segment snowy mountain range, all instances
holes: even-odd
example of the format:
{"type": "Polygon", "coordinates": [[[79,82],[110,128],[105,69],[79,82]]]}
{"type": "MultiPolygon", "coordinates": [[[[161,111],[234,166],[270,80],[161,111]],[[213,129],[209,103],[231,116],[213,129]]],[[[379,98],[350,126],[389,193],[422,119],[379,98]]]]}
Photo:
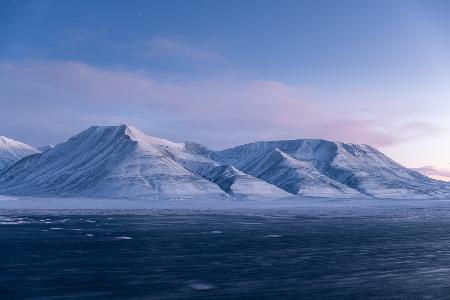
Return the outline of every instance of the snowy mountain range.
{"type": "Polygon", "coordinates": [[[119,198],[145,199],[234,198],[258,199],[267,198],[285,198],[298,196],[344,198],[370,197],[377,198],[442,198],[450,196],[450,184],[434,180],[402,166],[370,146],[309,139],[252,143],[220,151],[215,151],[194,142],[178,143],[149,136],[130,126],[93,126],[64,142],[52,147],[47,147],[41,152],[27,145],[0,137],[0,194],[9,195],[119,198]]]}
{"type": "Polygon", "coordinates": [[[220,162],[232,164],[242,171],[280,187],[293,194],[298,194],[309,196],[351,197],[364,195],[379,198],[406,198],[410,197],[431,198],[437,198],[448,197],[450,189],[448,184],[427,177],[417,172],[404,167],[389,158],[374,148],[367,145],[349,144],[313,139],[299,139],[298,140],[259,142],[248,144],[217,152],[213,152],[211,156],[220,162]]]}
{"type": "Polygon", "coordinates": [[[15,163],[24,157],[39,152],[38,150],[26,144],[7,138],[3,136],[0,136],[0,170],[1,170],[15,163]]]}

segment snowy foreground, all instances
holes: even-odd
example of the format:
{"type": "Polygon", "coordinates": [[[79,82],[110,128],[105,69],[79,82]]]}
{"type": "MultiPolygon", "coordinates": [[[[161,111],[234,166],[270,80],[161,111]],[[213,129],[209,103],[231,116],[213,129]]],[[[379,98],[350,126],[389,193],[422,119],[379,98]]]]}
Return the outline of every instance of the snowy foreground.
{"type": "Polygon", "coordinates": [[[322,217],[370,216],[375,217],[402,217],[424,218],[433,217],[450,217],[450,199],[409,200],[401,199],[341,199],[319,198],[306,198],[266,200],[256,201],[245,200],[223,201],[223,199],[171,200],[158,200],[148,201],[128,199],[68,198],[48,198],[0,196],[0,214],[7,214],[9,210],[14,213],[18,211],[33,213],[77,214],[81,213],[122,214],[148,214],[164,212],[200,213],[258,215],[302,215],[322,217]]]}

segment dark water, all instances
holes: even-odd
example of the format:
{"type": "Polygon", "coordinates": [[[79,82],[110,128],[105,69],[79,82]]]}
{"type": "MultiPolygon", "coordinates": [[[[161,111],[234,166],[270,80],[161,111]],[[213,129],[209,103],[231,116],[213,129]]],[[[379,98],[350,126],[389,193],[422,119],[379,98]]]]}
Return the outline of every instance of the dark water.
{"type": "Polygon", "coordinates": [[[366,298],[395,299],[450,299],[450,219],[388,219],[355,217],[327,218],[301,216],[275,217],[210,214],[203,215],[157,214],[153,215],[117,215],[17,216],[0,218],[0,299],[316,299],[357,299],[366,298]]]}

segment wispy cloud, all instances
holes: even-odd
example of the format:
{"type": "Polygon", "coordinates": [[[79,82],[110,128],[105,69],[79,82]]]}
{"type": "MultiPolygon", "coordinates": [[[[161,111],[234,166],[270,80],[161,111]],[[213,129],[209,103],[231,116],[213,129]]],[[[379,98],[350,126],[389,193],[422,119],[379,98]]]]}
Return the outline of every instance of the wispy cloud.
{"type": "Polygon", "coordinates": [[[445,181],[450,181],[450,170],[446,169],[434,168],[436,167],[430,166],[425,166],[423,167],[417,168],[413,168],[413,170],[417,171],[423,174],[431,177],[437,179],[445,181]]]}
{"type": "MultiPolygon", "coordinates": [[[[0,127],[12,136],[34,144],[58,142],[54,138],[65,137],[94,123],[131,123],[151,134],[178,140],[189,139],[203,142],[215,147],[222,147],[255,140],[301,138],[311,137],[371,144],[376,146],[396,144],[405,138],[404,129],[395,130],[387,120],[362,119],[354,117],[349,110],[347,114],[338,113],[315,97],[310,88],[286,84],[278,81],[245,81],[227,78],[170,82],[156,80],[141,72],[105,69],[73,61],[5,61],[0,64],[0,104],[2,108],[0,127]]],[[[416,125],[421,133],[428,128],[426,124],[416,125]]],[[[414,125],[407,130],[414,131],[414,125]]]]}

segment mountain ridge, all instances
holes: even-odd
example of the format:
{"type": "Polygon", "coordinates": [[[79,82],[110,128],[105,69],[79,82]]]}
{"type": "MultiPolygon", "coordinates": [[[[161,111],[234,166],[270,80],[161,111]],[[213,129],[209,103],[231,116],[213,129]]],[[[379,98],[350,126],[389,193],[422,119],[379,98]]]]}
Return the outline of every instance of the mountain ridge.
{"type": "Polygon", "coordinates": [[[31,146],[21,142],[2,136],[0,136],[0,170],[10,166],[18,161],[22,158],[31,154],[41,152],[31,146]]]}
{"type": "Polygon", "coordinates": [[[320,139],[303,139],[254,142],[218,151],[194,142],[178,143],[147,135],[132,126],[120,125],[116,126],[92,126],[62,143],[41,153],[37,152],[23,158],[0,171],[0,194],[76,197],[139,198],[170,198],[229,197],[254,199],[267,198],[283,198],[297,196],[339,198],[443,198],[450,195],[450,186],[432,179],[400,165],[370,145],[337,142],[320,139]]]}
{"type": "Polygon", "coordinates": [[[419,173],[402,166],[373,147],[363,144],[348,144],[341,142],[334,142],[321,139],[293,139],[295,140],[265,141],[250,143],[215,152],[209,154],[216,160],[234,165],[245,172],[252,172],[248,164],[259,156],[276,148],[297,160],[309,163],[319,172],[332,180],[348,186],[363,195],[376,198],[437,197],[448,197],[449,188],[447,184],[442,184],[419,173]]]}
{"type": "MultiPolygon", "coordinates": [[[[205,197],[226,197],[236,192],[227,192],[206,173],[200,174],[200,165],[210,165],[210,172],[217,171],[218,164],[202,156],[186,151],[184,143],[175,143],[167,140],[149,136],[130,126],[122,125],[118,126],[93,126],[46,151],[35,155],[26,157],[0,173],[0,191],[7,194],[51,196],[77,196],[123,198],[182,198],[205,197]]],[[[257,179],[238,172],[233,173],[234,178],[227,188],[238,187],[238,194],[243,197],[250,197],[256,193],[251,190],[254,185],[262,186],[267,184],[257,179]]],[[[275,193],[278,188],[270,187],[267,191],[273,190],[277,197],[286,196],[282,191],[275,193]]]]}

